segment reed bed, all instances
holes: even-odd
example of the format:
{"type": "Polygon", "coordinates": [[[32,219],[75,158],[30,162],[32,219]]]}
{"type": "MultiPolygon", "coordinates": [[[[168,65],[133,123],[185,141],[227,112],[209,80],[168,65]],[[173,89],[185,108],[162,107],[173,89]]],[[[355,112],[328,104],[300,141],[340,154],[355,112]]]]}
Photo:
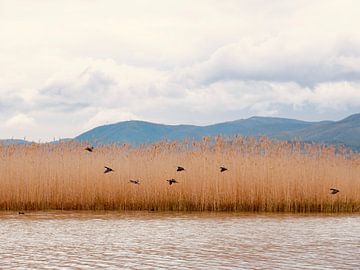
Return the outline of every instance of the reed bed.
{"type": "Polygon", "coordinates": [[[265,137],[259,139],[238,137],[228,141],[219,136],[212,139],[207,137],[200,141],[169,142],[165,141],[150,146],[131,147],[127,145],[107,145],[99,146],[91,153],[84,150],[87,144],[71,142],[56,144],[41,144],[0,146],[0,210],[125,210],[176,211],[248,211],[281,212],[360,212],[360,156],[347,149],[335,149],[335,147],[295,142],[272,141],[265,137]],[[107,174],[103,174],[104,166],[111,166],[115,171],[107,174]],[[175,178],[179,183],[170,186],[165,180],[175,178]],[[339,194],[331,195],[329,189],[334,187],[340,190],[339,194]],[[140,179],[140,186],[129,183],[129,179],[140,179]],[[176,172],[177,165],[185,167],[185,172],[176,172]],[[219,167],[223,165],[229,170],[221,173],[219,167]]]}

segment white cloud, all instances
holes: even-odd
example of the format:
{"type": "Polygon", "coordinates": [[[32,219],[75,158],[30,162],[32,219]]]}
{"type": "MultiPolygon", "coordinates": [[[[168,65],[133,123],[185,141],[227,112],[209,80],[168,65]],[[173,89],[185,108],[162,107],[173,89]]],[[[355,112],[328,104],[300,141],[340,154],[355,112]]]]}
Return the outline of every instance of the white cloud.
{"type": "Polygon", "coordinates": [[[309,42],[301,44],[296,40],[291,40],[291,37],[278,36],[263,40],[249,39],[245,39],[233,44],[229,44],[216,50],[206,61],[200,62],[184,70],[184,74],[177,75],[179,81],[184,80],[193,84],[210,84],[217,81],[226,80],[251,80],[270,81],[295,82],[304,85],[312,85],[319,83],[328,81],[351,80],[360,80],[360,49],[354,50],[353,47],[360,48],[360,42],[352,43],[346,39],[338,41],[325,39],[319,44],[313,44],[309,42]]]}
{"type": "Polygon", "coordinates": [[[344,82],[330,83],[325,83],[317,85],[312,93],[308,97],[308,102],[314,103],[318,105],[319,109],[324,110],[335,110],[340,111],[348,109],[350,107],[356,108],[360,109],[360,82],[348,82],[344,82]]]}
{"type": "Polygon", "coordinates": [[[15,135],[46,139],[75,136],[83,130],[101,124],[131,119],[138,119],[169,123],[185,123],[204,124],[236,119],[255,115],[270,115],[311,119],[339,118],[358,111],[360,107],[360,33],[357,28],[360,23],[360,4],[353,1],[270,1],[162,1],[105,1],[107,3],[75,1],[33,1],[29,3],[0,0],[0,120],[6,124],[0,125],[0,133],[3,138],[15,135]],[[20,131],[15,129],[22,120],[24,128],[20,131]]]}
{"type": "Polygon", "coordinates": [[[20,113],[12,117],[5,122],[4,125],[6,128],[10,128],[18,130],[23,130],[34,127],[35,125],[35,121],[31,116],[24,114],[20,113]]]}
{"type": "Polygon", "coordinates": [[[124,111],[120,109],[113,109],[99,108],[93,117],[92,117],[85,123],[84,128],[85,129],[89,129],[94,128],[101,125],[116,123],[116,122],[123,121],[136,120],[138,117],[134,114],[130,112],[124,111]]]}

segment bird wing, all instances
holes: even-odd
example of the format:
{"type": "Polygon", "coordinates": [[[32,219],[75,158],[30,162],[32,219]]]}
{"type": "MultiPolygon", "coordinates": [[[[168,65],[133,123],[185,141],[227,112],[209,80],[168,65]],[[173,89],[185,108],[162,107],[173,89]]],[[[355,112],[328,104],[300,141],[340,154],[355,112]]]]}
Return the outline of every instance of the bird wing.
{"type": "Polygon", "coordinates": [[[106,170],[105,169],[104,173],[108,173],[109,172],[114,171],[114,170],[108,167],[104,166],[104,167],[106,170]]]}

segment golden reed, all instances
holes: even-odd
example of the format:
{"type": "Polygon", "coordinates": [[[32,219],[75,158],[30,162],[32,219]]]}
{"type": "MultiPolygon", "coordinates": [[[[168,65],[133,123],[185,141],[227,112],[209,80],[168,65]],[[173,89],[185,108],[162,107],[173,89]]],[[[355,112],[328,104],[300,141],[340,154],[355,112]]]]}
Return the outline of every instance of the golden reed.
{"type": "Polygon", "coordinates": [[[334,146],[327,147],[314,144],[306,144],[272,141],[264,137],[260,139],[237,137],[229,142],[218,136],[211,140],[207,137],[201,141],[176,143],[163,141],[157,144],[133,148],[126,145],[107,145],[98,147],[91,153],[83,149],[88,145],[79,143],[41,144],[0,146],[0,210],[119,210],[234,211],[296,212],[360,212],[360,155],[345,149],[335,150],[334,146]],[[165,180],[175,178],[179,183],[170,186],[165,180]],[[113,168],[114,172],[104,174],[104,165],[113,168]],[[331,195],[329,189],[334,187],[341,191],[335,195],[331,195]],[[129,179],[140,179],[140,185],[130,184],[129,179]],[[219,166],[225,166],[229,170],[221,174],[219,166]],[[176,172],[177,165],[185,167],[183,172],[176,172]]]}

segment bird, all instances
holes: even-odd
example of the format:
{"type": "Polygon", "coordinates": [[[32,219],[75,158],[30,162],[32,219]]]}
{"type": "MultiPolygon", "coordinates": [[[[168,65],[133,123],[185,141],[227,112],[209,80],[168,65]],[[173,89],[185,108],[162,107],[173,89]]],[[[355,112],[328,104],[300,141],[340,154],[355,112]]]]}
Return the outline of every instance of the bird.
{"type": "Polygon", "coordinates": [[[331,194],[334,194],[332,195],[339,193],[337,192],[341,192],[337,189],[333,188],[329,189],[331,190],[331,194]]]}
{"type": "Polygon", "coordinates": [[[104,174],[111,172],[115,171],[111,168],[106,166],[104,166],[104,167],[105,169],[104,174]]]}
{"type": "Polygon", "coordinates": [[[185,169],[183,167],[179,166],[177,168],[178,173],[180,171],[184,171],[185,169]]]}
{"type": "Polygon", "coordinates": [[[20,215],[24,215],[25,213],[21,211],[19,211],[18,214],[20,215]]]}
{"type": "Polygon", "coordinates": [[[93,152],[94,148],[93,146],[89,147],[86,147],[85,150],[89,152],[93,152]]]}
{"type": "Polygon", "coordinates": [[[170,185],[177,183],[180,183],[178,182],[174,179],[169,179],[167,180],[166,180],[169,184],[170,185]]]}
{"type": "Polygon", "coordinates": [[[129,181],[130,183],[139,185],[140,184],[140,180],[136,179],[137,180],[131,180],[129,181]]]}
{"type": "Polygon", "coordinates": [[[220,168],[220,172],[223,172],[228,170],[228,169],[222,166],[220,168]]]}

